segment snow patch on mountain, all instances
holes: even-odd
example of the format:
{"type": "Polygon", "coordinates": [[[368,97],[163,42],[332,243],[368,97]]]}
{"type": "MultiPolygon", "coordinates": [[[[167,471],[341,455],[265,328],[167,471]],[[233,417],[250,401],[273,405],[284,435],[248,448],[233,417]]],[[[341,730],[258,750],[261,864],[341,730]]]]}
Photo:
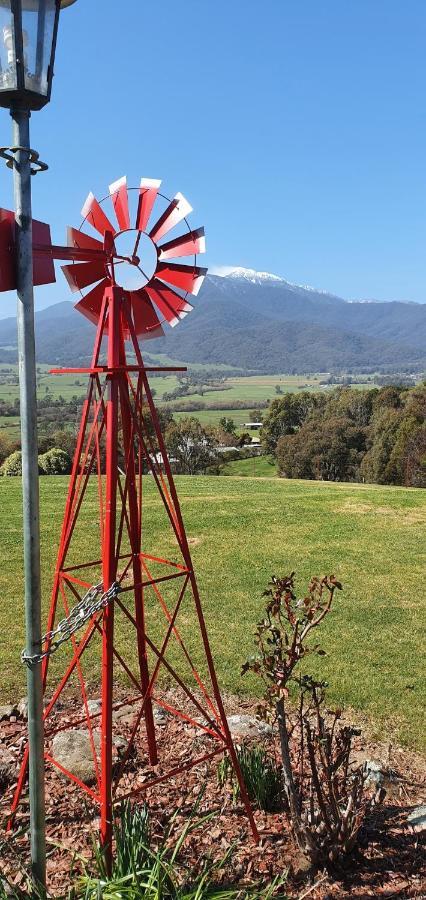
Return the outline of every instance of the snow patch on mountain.
{"type": "Polygon", "coordinates": [[[283,278],[274,274],[266,272],[260,272],[250,268],[238,267],[229,272],[225,277],[236,279],[242,279],[252,282],[250,283],[261,284],[269,281],[278,282],[286,282],[283,278]]]}
{"type": "Polygon", "coordinates": [[[259,285],[268,283],[284,285],[291,290],[300,290],[300,289],[318,294],[330,294],[327,291],[315,288],[308,285],[303,285],[290,282],[281,276],[271,273],[258,271],[251,268],[224,266],[213,270],[212,273],[224,278],[244,281],[259,285]]]}

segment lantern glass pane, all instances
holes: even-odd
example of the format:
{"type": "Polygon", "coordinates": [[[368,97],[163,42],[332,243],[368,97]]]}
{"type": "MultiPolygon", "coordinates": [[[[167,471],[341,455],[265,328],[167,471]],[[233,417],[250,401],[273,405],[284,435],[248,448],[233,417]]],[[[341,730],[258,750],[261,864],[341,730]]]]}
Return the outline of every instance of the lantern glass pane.
{"type": "Polygon", "coordinates": [[[16,65],[14,45],[14,28],[10,2],[7,0],[1,0],[0,7],[0,90],[11,90],[16,89],[17,85],[16,65]]]}
{"type": "Polygon", "coordinates": [[[41,95],[48,95],[48,71],[51,60],[56,8],[56,0],[39,0],[35,3],[23,3],[22,18],[24,53],[24,67],[25,89],[41,95]]]}

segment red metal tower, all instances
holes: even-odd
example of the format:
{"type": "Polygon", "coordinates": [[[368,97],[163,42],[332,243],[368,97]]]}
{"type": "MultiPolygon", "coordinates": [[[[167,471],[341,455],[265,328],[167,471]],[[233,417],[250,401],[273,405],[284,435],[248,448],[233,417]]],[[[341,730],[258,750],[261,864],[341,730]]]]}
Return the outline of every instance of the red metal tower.
{"type": "MultiPolygon", "coordinates": [[[[159,182],[143,178],[139,189],[130,191],[124,178],[110,186],[110,199],[119,225],[117,230],[92,194],[83,207],[84,220],[99,234],[97,238],[82,230],[68,229],[68,248],[34,243],[35,259],[47,261],[56,258],[73,260],[63,269],[72,290],[91,289],[75,306],[97,325],[91,367],[53,371],[88,375],[88,385],[69,485],[56,565],[47,628],[40,658],[25,661],[30,665],[42,661],[45,692],[46,762],[66,775],[100,806],[101,840],[110,860],[114,804],[227,751],[232,761],[254,837],[258,835],[221,700],[199,594],[179,502],[147,373],[172,369],[144,366],[138,339],[162,335],[165,321],[173,326],[192,309],[186,295],[198,293],[206,270],[196,265],[196,254],[204,251],[204,230],[191,231],[185,218],[192,209],[180,193],[171,202],[159,194],[159,182]],[[145,725],[147,754],[152,767],[158,760],[154,710],[155,704],[198,729],[207,738],[203,752],[158,775],[154,773],[131,791],[120,786],[140,728],[145,725]],[[71,676],[78,678],[85,714],[59,729],[84,725],[88,732],[96,777],[95,788],[84,783],[55,759],[50,746],[56,730],[48,722],[71,676]],[[114,706],[114,683],[115,666],[125,673],[135,695],[125,702],[135,704],[136,715],[132,731],[118,766],[113,766],[114,706]],[[146,519],[145,474],[156,487],[165,519],[176,543],[176,558],[170,560],[150,545],[150,528],[146,519]],[[101,712],[91,712],[83,663],[98,638],[100,644],[102,697],[101,712]],[[98,527],[98,552],[92,557],[93,534],[87,536],[87,553],[81,554],[82,515],[86,502],[93,502],[93,486],[97,487],[98,527]],[[208,678],[202,678],[184,639],[186,611],[193,609],[208,678]],[[49,657],[67,641],[73,650],[55,687],[48,686],[49,657]],[[164,670],[187,701],[182,708],[165,701],[158,689],[158,679],[164,670]],[[116,638],[123,621],[129,625],[136,641],[124,648],[116,638]],[[156,202],[165,207],[148,231],[156,202]],[[181,233],[168,242],[158,243],[176,226],[181,233]],[[136,228],[131,227],[131,199],[136,200],[136,228]],[[186,670],[168,654],[173,643],[186,670]],[[194,255],[192,266],[168,260],[194,255]],[[95,732],[100,718],[100,747],[95,732]],[[132,249],[123,252],[123,238],[132,249]],[[133,643],[136,647],[137,666],[135,671],[133,643]],[[165,629],[160,636],[160,618],[165,629]]],[[[26,751],[12,805],[12,816],[16,811],[26,779],[28,755],[26,751]]]]}

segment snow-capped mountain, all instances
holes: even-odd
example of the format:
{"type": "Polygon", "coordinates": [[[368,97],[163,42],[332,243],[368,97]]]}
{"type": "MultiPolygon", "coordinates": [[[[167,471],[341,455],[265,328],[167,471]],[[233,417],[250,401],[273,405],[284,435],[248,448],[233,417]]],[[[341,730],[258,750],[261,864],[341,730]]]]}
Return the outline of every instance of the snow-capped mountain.
{"type": "Polygon", "coordinates": [[[250,283],[257,284],[276,282],[286,282],[283,278],[274,274],[266,272],[260,272],[250,268],[237,267],[225,275],[224,277],[249,281],[250,283]]]}
{"type": "Polygon", "coordinates": [[[296,291],[300,290],[312,292],[316,294],[322,294],[327,295],[329,292],[314,288],[308,285],[293,283],[281,276],[271,273],[238,266],[234,268],[226,266],[223,270],[216,273],[217,277],[236,280],[253,284],[262,285],[269,284],[284,285],[290,290],[296,291]]]}
{"type": "MultiPolygon", "coordinates": [[[[176,329],[165,329],[165,337],[147,342],[144,353],[166,352],[171,358],[187,362],[228,365],[247,371],[304,373],[311,372],[426,371],[426,304],[395,302],[350,302],[323,291],[294,284],[275,274],[239,267],[223,267],[221,272],[207,275],[199,295],[194,300],[194,309],[176,329]]],[[[48,308],[36,315],[37,353],[39,362],[80,365],[89,360],[93,339],[93,325],[73,310],[73,303],[66,302],[48,308]]],[[[16,319],[12,318],[0,321],[0,363],[16,360],[16,319]]]]}

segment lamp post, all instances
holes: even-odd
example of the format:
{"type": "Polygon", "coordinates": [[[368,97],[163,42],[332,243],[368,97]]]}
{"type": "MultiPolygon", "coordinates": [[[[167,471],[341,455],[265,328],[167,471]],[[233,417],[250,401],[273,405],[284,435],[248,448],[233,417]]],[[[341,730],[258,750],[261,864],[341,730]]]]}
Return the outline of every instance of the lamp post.
{"type": "MultiPolygon", "coordinates": [[[[33,279],[31,176],[35,171],[32,164],[39,158],[30,147],[29,121],[32,110],[39,110],[50,101],[55,53],[60,10],[76,0],[0,0],[0,105],[9,109],[13,123],[13,146],[9,148],[9,161],[14,173],[17,311],[22,461],[24,558],[25,591],[26,655],[31,657],[41,652],[41,609],[37,415],[33,279]]],[[[27,675],[28,707],[30,827],[32,875],[34,883],[44,888],[46,881],[44,767],[43,697],[41,663],[28,666],[27,675]]]]}

